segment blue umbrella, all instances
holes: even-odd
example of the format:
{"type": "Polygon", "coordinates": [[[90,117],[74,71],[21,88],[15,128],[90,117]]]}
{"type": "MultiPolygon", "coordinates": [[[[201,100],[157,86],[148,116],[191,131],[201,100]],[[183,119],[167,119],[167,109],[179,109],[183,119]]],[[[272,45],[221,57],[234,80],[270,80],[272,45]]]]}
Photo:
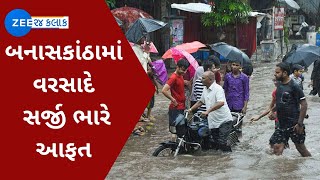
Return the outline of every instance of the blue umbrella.
{"type": "Polygon", "coordinates": [[[286,62],[292,65],[293,64],[299,64],[306,67],[310,66],[313,62],[319,59],[320,59],[320,47],[314,45],[308,44],[302,44],[304,45],[293,46],[293,47],[287,55],[283,58],[283,62],[286,62]]]}

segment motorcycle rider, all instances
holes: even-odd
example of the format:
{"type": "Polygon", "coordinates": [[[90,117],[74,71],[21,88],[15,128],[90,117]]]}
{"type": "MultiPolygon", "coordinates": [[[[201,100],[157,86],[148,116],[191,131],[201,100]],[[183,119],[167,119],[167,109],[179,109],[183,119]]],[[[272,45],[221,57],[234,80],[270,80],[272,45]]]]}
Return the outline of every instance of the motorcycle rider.
{"type": "Polygon", "coordinates": [[[190,114],[194,109],[196,109],[205,103],[206,107],[206,111],[202,112],[202,116],[207,116],[208,120],[209,128],[213,137],[213,139],[217,146],[217,149],[221,149],[224,152],[231,152],[231,146],[227,143],[227,139],[232,129],[232,116],[229,108],[226,101],[224,91],[222,87],[215,82],[215,78],[214,73],[210,71],[205,71],[202,76],[202,82],[205,86],[200,100],[188,110],[190,114]]]}

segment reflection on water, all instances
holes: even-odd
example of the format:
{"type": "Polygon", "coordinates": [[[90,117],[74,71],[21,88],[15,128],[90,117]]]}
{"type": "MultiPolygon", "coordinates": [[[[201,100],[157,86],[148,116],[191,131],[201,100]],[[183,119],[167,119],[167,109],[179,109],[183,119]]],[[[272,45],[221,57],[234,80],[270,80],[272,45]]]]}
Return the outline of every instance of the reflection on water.
{"type": "Polygon", "coordinates": [[[285,150],[283,156],[273,156],[268,144],[269,139],[274,130],[274,122],[264,118],[254,123],[249,123],[248,120],[251,116],[259,113],[268,105],[271,99],[271,93],[274,87],[271,80],[275,63],[268,64],[261,64],[255,71],[250,81],[250,93],[251,97],[248,106],[248,112],[243,127],[243,136],[239,145],[233,147],[233,153],[224,153],[217,151],[209,151],[196,153],[195,155],[181,155],[176,158],[161,158],[152,156],[153,151],[157,148],[159,143],[170,139],[170,135],[168,131],[167,112],[168,101],[161,95],[156,95],[156,104],[154,110],[154,114],[157,119],[155,126],[147,135],[140,137],[130,137],[109,174],[107,179],[213,179],[320,179],[320,133],[319,129],[320,119],[320,98],[308,96],[310,89],[306,85],[310,80],[310,74],[305,74],[305,93],[307,97],[309,119],[305,119],[307,139],[305,143],[313,157],[302,158],[291,141],[289,141],[290,148],[285,150]]]}

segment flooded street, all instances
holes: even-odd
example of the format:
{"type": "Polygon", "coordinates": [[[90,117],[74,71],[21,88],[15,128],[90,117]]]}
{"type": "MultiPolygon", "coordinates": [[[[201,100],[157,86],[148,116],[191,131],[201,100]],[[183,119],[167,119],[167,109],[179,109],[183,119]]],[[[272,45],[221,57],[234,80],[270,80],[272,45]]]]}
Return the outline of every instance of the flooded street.
{"type": "Polygon", "coordinates": [[[145,136],[131,136],[116,161],[107,178],[108,179],[320,179],[320,137],[320,133],[319,129],[320,125],[320,98],[317,96],[309,96],[310,89],[308,86],[313,66],[311,65],[308,72],[304,73],[305,78],[304,85],[304,91],[307,98],[309,119],[305,119],[306,131],[307,136],[305,143],[312,156],[307,158],[302,158],[296,149],[291,140],[289,142],[290,148],[284,150],[283,156],[278,156],[272,155],[269,146],[269,139],[274,131],[274,122],[265,117],[254,123],[250,123],[249,119],[265,110],[271,100],[271,93],[274,88],[272,80],[276,62],[264,63],[259,63],[255,64],[254,72],[250,80],[250,99],[248,105],[247,115],[245,117],[243,127],[243,136],[238,145],[233,147],[233,153],[222,153],[219,151],[209,151],[197,153],[196,155],[181,155],[176,158],[167,158],[153,157],[152,153],[159,145],[162,142],[170,139],[171,135],[168,130],[168,123],[167,112],[169,101],[162,94],[156,95],[156,102],[153,114],[157,120],[153,128],[145,136]]]}

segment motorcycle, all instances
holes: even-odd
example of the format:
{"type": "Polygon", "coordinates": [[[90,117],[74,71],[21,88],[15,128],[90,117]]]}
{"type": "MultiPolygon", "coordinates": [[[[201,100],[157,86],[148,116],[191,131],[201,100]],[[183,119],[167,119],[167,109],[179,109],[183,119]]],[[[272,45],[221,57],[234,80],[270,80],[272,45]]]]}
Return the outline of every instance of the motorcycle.
{"type": "MultiPolygon", "coordinates": [[[[197,113],[193,115],[189,120],[188,117],[188,111],[184,111],[184,115],[179,115],[174,123],[169,125],[169,131],[177,136],[176,141],[168,141],[160,143],[160,146],[153,151],[153,156],[171,156],[175,157],[179,154],[191,154],[199,150],[218,149],[217,144],[213,139],[209,128],[207,119],[203,118],[197,113]]],[[[227,143],[232,146],[239,142],[239,135],[241,132],[241,124],[243,120],[244,115],[240,113],[231,112],[233,118],[232,125],[232,129],[228,137],[227,143]]]]}

